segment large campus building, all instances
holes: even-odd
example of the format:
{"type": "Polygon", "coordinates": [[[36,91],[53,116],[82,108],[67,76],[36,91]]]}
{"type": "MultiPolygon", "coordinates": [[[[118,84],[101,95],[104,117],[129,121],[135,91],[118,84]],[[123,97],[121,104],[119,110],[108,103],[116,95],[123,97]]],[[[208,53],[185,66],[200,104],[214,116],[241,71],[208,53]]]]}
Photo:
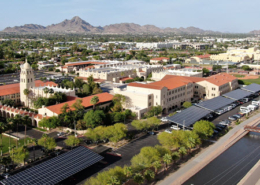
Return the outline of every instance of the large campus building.
{"type": "Polygon", "coordinates": [[[187,101],[191,102],[195,99],[210,99],[216,97],[233,90],[238,87],[238,80],[231,75],[225,73],[221,73],[207,78],[195,77],[188,77],[171,75],[167,75],[159,81],[151,83],[131,83],[124,89],[114,88],[114,93],[125,95],[127,100],[125,106],[125,107],[131,109],[134,113],[135,111],[140,119],[152,106],[156,106],[160,105],[163,109],[163,113],[167,113],[172,110],[176,110],[176,109],[181,107],[184,102],[187,101]]]}
{"type": "MultiPolygon", "coordinates": [[[[38,126],[38,122],[45,117],[58,116],[61,112],[61,107],[66,103],[68,104],[71,110],[73,110],[72,105],[78,99],[82,99],[82,105],[86,111],[90,110],[94,106],[89,102],[93,96],[89,96],[84,98],[78,98],[75,94],[75,89],[71,89],[59,88],[57,84],[53,82],[43,82],[39,80],[35,80],[33,70],[30,65],[26,62],[25,64],[21,65],[20,82],[15,84],[7,85],[0,86],[0,100],[2,101],[8,99],[13,100],[16,104],[28,107],[33,108],[33,101],[38,97],[50,97],[53,93],[57,92],[61,92],[67,95],[67,102],[63,103],[58,103],[58,104],[38,109],[38,113],[33,112],[24,110],[20,108],[11,107],[0,103],[0,116],[8,118],[13,117],[17,114],[22,115],[27,115],[31,118],[33,126],[38,126]],[[51,92],[45,93],[45,88],[52,90],[51,92]],[[24,93],[24,89],[30,90],[28,94],[24,93]]],[[[107,93],[101,93],[96,95],[99,99],[97,106],[103,108],[107,108],[110,104],[114,96],[107,93]]]]}
{"type": "Polygon", "coordinates": [[[132,79],[138,76],[144,79],[146,79],[148,75],[152,73],[152,72],[156,72],[163,71],[164,69],[162,65],[148,65],[144,62],[140,61],[126,61],[122,62],[112,63],[96,65],[91,68],[83,68],[76,72],[79,73],[80,78],[81,77],[88,77],[93,76],[94,79],[101,79],[101,80],[113,82],[118,83],[123,80],[126,79],[132,79]]]}
{"type": "Polygon", "coordinates": [[[225,53],[221,53],[217,55],[211,55],[210,58],[211,60],[220,61],[224,61],[239,62],[251,60],[259,60],[260,58],[260,51],[255,48],[250,48],[248,49],[233,49],[229,50],[225,53]]]}

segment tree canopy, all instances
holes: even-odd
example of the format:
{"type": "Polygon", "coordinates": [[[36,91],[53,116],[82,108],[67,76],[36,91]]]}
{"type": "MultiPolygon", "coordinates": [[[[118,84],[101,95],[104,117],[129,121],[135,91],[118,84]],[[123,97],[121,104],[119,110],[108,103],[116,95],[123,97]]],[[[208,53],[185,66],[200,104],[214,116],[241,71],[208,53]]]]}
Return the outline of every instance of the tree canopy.
{"type": "Polygon", "coordinates": [[[199,121],[197,121],[193,126],[193,131],[197,133],[200,137],[200,138],[205,139],[206,139],[210,136],[213,135],[215,127],[215,125],[211,122],[203,120],[199,121]]]}

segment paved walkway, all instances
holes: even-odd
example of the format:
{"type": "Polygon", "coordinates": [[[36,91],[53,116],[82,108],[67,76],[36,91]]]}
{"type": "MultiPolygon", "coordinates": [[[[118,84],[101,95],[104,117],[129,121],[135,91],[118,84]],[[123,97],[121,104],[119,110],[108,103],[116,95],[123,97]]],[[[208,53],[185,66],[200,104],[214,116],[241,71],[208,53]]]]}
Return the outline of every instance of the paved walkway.
{"type": "Polygon", "coordinates": [[[226,135],[219,139],[219,141],[209,147],[204,152],[200,154],[192,160],[190,161],[181,168],[174,173],[167,177],[162,181],[158,182],[159,185],[178,185],[182,184],[194,175],[212,161],[231,146],[249,132],[244,130],[245,125],[255,126],[259,124],[260,122],[260,113],[245,121],[228,132],[226,135]]]}
{"type": "Polygon", "coordinates": [[[260,183],[259,177],[260,175],[259,176],[260,172],[260,159],[255,165],[247,174],[238,184],[239,185],[259,185],[260,183]]]}

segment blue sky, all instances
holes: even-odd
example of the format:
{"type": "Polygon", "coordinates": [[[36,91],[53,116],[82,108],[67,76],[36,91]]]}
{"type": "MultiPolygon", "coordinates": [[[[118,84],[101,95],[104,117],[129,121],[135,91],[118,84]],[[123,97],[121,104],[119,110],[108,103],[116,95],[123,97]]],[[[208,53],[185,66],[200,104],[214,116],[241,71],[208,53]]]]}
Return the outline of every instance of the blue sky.
{"type": "Polygon", "coordinates": [[[1,9],[0,14],[0,31],[9,26],[18,26],[31,23],[38,24],[45,26],[55,23],[59,23],[65,19],[70,19],[74,16],[80,17],[94,26],[104,26],[110,24],[126,22],[135,23],[142,25],[151,24],[161,27],[176,27],[174,28],[193,26],[208,30],[228,32],[248,32],[256,29],[260,30],[260,13],[259,9],[260,5],[260,0],[172,0],[8,0],[1,0],[0,5],[1,9]]]}

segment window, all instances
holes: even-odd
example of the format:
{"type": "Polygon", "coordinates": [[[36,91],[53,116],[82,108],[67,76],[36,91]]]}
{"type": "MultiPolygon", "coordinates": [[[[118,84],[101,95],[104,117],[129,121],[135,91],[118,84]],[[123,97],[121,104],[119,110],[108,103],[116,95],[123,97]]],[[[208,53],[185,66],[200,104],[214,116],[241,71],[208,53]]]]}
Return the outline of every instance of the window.
{"type": "Polygon", "coordinates": [[[28,78],[28,84],[30,82],[28,78]]]}
{"type": "Polygon", "coordinates": [[[151,96],[149,96],[149,99],[151,99],[151,96]]]}
{"type": "Polygon", "coordinates": [[[149,108],[151,106],[151,102],[149,102],[149,108]]]}
{"type": "Polygon", "coordinates": [[[216,90],[216,88],[212,88],[212,90],[216,90]]]}
{"type": "Polygon", "coordinates": [[[212,96],[215,96],[215,94],[212,94],[212,96]]]}

